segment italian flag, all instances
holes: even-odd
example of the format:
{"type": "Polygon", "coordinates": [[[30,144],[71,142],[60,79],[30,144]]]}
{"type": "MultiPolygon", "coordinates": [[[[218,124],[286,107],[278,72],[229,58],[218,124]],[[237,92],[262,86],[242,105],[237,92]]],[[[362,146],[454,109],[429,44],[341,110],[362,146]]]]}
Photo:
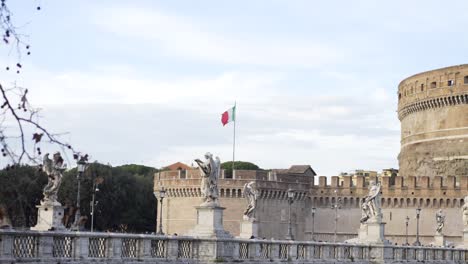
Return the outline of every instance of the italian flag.
{"type": "Polygon", "coordinates": [[[236,120],[235,119],[236,106],[235,106],[222,113],[221,121],[224,127],[227,123],[228,123],[236,120]]]}

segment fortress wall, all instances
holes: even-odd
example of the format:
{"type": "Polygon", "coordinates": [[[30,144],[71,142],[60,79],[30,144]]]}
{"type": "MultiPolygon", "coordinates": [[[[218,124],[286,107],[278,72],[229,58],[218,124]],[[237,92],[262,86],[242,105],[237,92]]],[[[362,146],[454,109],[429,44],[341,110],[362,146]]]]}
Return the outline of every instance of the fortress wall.
{"type": "Polygon", "coordinates": [[[400,174],[407,176],[430,176],[428,177],[455,175],[468,175],[468,65],[459,65],[416,74],[406,79],[401,82],[398,89],[398,115],[401,122],[401,151],[399,156],[400,174]]]}
{"type": "MultiPolygon", "coordinates": [[[[196,225],[196,211],[195,207],[202,203],[201,197],[169,197],[164,200],[163,209],[163,229],[166,234],[185,234],[196,225]]],[[[259,231],[259,237],[274,238],[283,238],[286,236],[288,224],[288,203],[287,199],[271,199],[265,198],[258,201],[258,209],[255,216],[261,227],[259,231]]],[[[224,197],[220,198],[220,206],[227,208],[224,212],[224,228],[232,234],[236,236],[240,234],[240,225],[244,211],[247,206],[245,199],[241,197],[224,197]]],[[[303,198],[298,198],[292,205],[291,216],[292,214],[293,230],[294,234],[297,234],[296,238],[301,240],[305,239],[304,232],[305,222],[308,210],[303,198]]]]}
{"type": "MultiPolygon", "coordinates": [[[[415,242],[416,236],[416,212],[415,208],[388,208],[382,208],[383,220],[386,224],[385,229],[386,238],[395,243],[401,244],[405,242],[405,218],[409,215],[409,243],[415,242]]],[[[338,211],[338,222],[337,227],[338,241],[342,241],[357,236],[357,232],[359,228],[359,221],[361,217],[361,209],[345,207],[338,211]]],[[[316,240],[324,240],[333,241],[335,210],[325,207],[321,207],[317,209],[315,216],[315,234],[316,240]]],[[[457,243],[461,241],[462,219],[461,214],[461,208],[458,207],[454,208],[444,208],[443,212],[446,216],[446,223],[444,229],[444,233],[447,237],[448,241],[457,243]]],[[[430,244],[434,239],[435,230],[436,224],[435,215],[439,208],[423,208],[420,217],[420,240],[425,244],[430,244]]],[[[312,218],[310,214],[306,220],[306,232],[308,235],[312,229],[312,218]]],[[[309,234],[306,239],[311,239],[309,234]]]]}
{"type": "MultiPolygon", "coordinates": [[[[338,183],[335,175],[329,183],[323,175],[319,180],[319,185],[306,184],[292,180],[288,182],[256,180],[259,191],[258,209],[256,217],[259,222],[259,237],[280,239],[285,237],[287,232],[288,218],[287,190],[291,188],[297,191],[296,199],[292,205],[292,225],[293,233],[298,240],[307,240],[311,238],[312,224],[311,208],[316,207],[315,223],[316,240],[333,240],[335,212],[330,207],[340,198],[341,207],[338,212],[339,217],[337,227],[338,241],[343,241],[352,237],[356,236],[361,216],[360,204],[368,192],[368,184],[362,176],[357,177],[356,186],[352,185],[351,176],[344,176],[342,185],[338,183]]],[[[391,240],[400,244],[404,242],[405,221],[406,215],[411,218],[409,226],[410,242],[415,240],[415,209],[421,207],[421,240],[426,243],[431,242],[434,234],[435,220],[435,214],[438,209],[442,209],[447,216],[447,223],[445,229],[449,241],[460,241],[461,219],[461,206],[463,202],[463,197],[468,194],[468,176],[459,177],[459,184],[453,176],[443,178],[439,176],[434,178],[424,177],[395,177],[395,185],[390,185],[388,179],[382,177],[382,197],[383,217],[386,224],[386,234],[391,240]]],[[[156,175],[155,179],[155,191],[162,185],[168,190],[167,197],[164,201],[163,224],[165,232],[171,234],[175,233],[184,234],[195,225],[196,217],[195,206],[201,204],[200,179],[165,179],[156,175]]],[[[238,175],[240,179],[219,179],[220,205],[227,208],[224,214],[224,224],[226,229],[234,235],[238,235],[243,213],[247,205],[242,195],[243,186],[252,179],[241,178],[244,175],[254,175],[254,173],[238,175]]]]}

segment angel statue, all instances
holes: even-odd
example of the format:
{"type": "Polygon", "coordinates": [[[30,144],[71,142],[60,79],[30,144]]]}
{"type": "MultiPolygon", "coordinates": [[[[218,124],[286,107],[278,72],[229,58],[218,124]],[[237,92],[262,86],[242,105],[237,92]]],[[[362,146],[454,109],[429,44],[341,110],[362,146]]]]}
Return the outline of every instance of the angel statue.
{"type": "Polygon", "coordinates": [[[202,178],[201,185],[201,190],[203,198],[202,206],[207,205],[218,206],[218,185],[217,187],[220,171],[221,171],[220,167],[221,163],[219,157],[216,157],[214,160],[211,153],[207,152],[204,157],[206,158],[204,162],[198,159],[194,160],[199,166],[201,173],[202,178]]]}
{"type": "Polygon", "coordinates": [[[49,157],[48,153],[44,155],[43,162],[43,167],[44,172],[48,175],[48,181],[47,185],[43,189],[44,198],[42,200],[42,204],[56,204],[61,205],[57,200],[57,195],[62,179],[62,174],[66,167],[63,163],[64,161],[59,152],[56,152],[53,156],[52,161],[49,157]]]}
{"type": "Polygon", "coordinates": [[[442,210],[443,209],[439,209],[439,211],[437,211],[436,216],[437,227],[436,228],[436,234],[440,235],[442,234],[442,230],[444,226],[445,222],[445,215],[443,215],[442,210]]]}
{"type": "Polygon", "coordinates": [[[467,195],[464,199],[464,205],[462,207],[462,212],[463,220],[464,230],[468,230],[468,197],[467,195]]]}
{"type": "Polygon", "coordinates": [[[255,186],[255,182],[251,182],[247,183],[244,185],[243,194],[246,199],[248,203],[248,207],[247,208],[244,212],[244,217],[243,215],[244,220],[255,220],[254,215],[256,207],[257,202],[258,192],[255,186]]]}
{"type": "Polygon", "coordinates": [[[369,189],[369,193],[365,198],[364,196],[363,202],[361,206],[362,214],[361,223],[365,223],[366,222],[370,219],[378,220],[380,216],[381,205],[379,204],[381,203],[380,198],[380,191],[381,187],[380,183],[376,184],[374,181],[370,181],[369,189]]]}

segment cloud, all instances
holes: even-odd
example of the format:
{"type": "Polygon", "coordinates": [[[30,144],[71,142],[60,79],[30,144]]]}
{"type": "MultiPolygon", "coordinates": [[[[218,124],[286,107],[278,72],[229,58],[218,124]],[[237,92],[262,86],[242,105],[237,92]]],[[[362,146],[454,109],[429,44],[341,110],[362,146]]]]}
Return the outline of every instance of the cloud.
{"type": "Polygon", "coordinates": [[[97,14],[95,20],[96,25],[108,32],[124,37],[134,38],[135,44],[150,41],[152,46],[166,55],[225,64],[240,64],[268,66],[281,66],[316,67],[330,64],[341,60],[344,55],[343,52],[329,43],[312,39],[264,39],[253,36],[231,35],[225,32],[212,31],[209,26],[200,25],[188,18],[165,13],[160,10],[131,7],[113,7],[97,14]]]}

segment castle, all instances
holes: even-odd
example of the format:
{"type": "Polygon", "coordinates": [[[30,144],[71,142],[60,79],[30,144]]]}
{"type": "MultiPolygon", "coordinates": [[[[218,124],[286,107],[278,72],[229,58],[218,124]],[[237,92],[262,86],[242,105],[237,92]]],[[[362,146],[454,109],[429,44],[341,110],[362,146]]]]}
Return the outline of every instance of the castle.
{"type": "Polygon", "coordinates": [[[401,122],[401,151],[399,157],[400,175],[409,176],[453,176],[468,175],[468,65],[464,64],[425,72],[414,75],[402,81],[398,88],[398,116],[401,122]]]}
{"type": "MultiPolygon", "coordinates": [[[[442,208],[446,216],[444,233],[448,241],[458,243],[462,240],[462,226],[461,207],[464,203],[463,199],[468,193],[468,65],[459,65],[417,74],[402,81],[399,86],[398,99],[398,116],[401,121],[401,152],[399,156],[400,172],[398,177],[381,177],[381,199],[386,238],[401,245],[405,240],[405,219],[409,216],[409,243],[414,242],[416,233],[416,208],[421,208],[420,227],[420,241],[429,244],[434,238],[436,224],[435,213],[442,208]]],[[[220,204],[227,209],[224,213],[224,228],[237,237],[240,232],[240,225],[246,205],[242,192],[244,184],[254,181],[259,193],[255,217],[258,222],[258,237],[284,239],[287,234],[289,220],[287,190],[292,189],[295,193],[291,211],[292,232],[296,240],[304,240],[343,241],[356,236],[361,215],[360,205],[363,197],[367,195],[369,181],[376,177],[352,176],[333,176],[330,183],[325,175],[317,177],[312,168],[306,165],[297,165],[285,170],[262,171],[236,170],[232,175],[222,172],[219,181],[220,204]],[[338,210],[332,209],[333,205],[338,205],[338,210]]],[[[155,192],[163,186],[167,191],[162,210],[164,232],[168,234],[184,234],[196,225],[196,206],[200,204],[201,195],[200,186],[200,172],[196,169],[165,171],[155,174],[154,185],[155,192]]]]}

